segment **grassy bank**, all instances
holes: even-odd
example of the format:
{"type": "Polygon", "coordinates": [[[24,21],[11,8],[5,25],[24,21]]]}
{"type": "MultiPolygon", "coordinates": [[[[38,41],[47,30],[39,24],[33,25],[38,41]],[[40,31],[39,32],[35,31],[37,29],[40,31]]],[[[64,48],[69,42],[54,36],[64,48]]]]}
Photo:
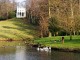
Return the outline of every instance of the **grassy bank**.
{"type": "Polygon", "coordinates": [[[36,31],[34,26],[31,25],[26,23],[26,22],[28,22],[23,19],[20,19],[15,18],[7,20],[3,21],[0,21],[0,40],[6,40],[10,39],[17,40],[30,39],[28,38],[33,39],[35,37],[37,36],[35,36],[36,32],[34,31],[36,31]]]}
{"type": "Polygon", "coordinates": [[[80,36],[73,36],[73,38],[74,39],[70,40],[70,36],[64,36],[65,39],[64,44],[62,44],[61,39],[62,36],[55,36],[57,37],[52,37],[40,38],[35,40],[35,43],[39,43],[43,45],[50,46],[54,47],[52,48],[57,48],[70,49],[80,49],[80,36]]]}

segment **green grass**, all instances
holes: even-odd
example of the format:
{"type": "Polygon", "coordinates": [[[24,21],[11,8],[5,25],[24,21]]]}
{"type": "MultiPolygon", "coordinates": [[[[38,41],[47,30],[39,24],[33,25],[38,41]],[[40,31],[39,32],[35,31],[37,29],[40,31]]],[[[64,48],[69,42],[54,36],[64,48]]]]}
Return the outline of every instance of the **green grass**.
{"type": "MultiPolygon", "coordinates": [[[[8,42],[6,41],[2,42],[2,40],[6,40],[10,39],[17,40],[21,40],[21,42],[24,38],[26,40],[30,38],[31,39],[33,39],[37,37],[36,34],[37,36],[36,27],[31,25],[27,23],[26,24],[27,20],[25,21],[24,19],[20,19],[14,18],[12,19],[7,20],[3,21],[0,21],[0,38],[1,42],[0,40],[0,46],[7,45],[5,46],[9,45],[13,46],[11,45],[20,45],[18,43],[20,42],[8,42]]],[[[50,46],[58,48],[71,48],[69,49],[79,48],[80,50],[80,36],[73,36],[73,41],[72,39],[71,41],[69,36],[64,36],[65,40],[64,44],[62,44],[61,40],[61,36],[56,36],[58,37],[52,37],[48,38],[50,37],[42,38],[38,38],[33,42],[38,43],[39,43],[43,45],[50,46]],[[56,39],[56,43],[55,41],[56,39]]]]}
{"type": "Polygon", "coordinates": [[[64,44],[62,44],[61,39],[62,36],[58,36],[54,37],[50,37],[40,38],[35,40],[35,43],[39,43],[43,45],[55,47],[53,48],[63,48],[76,49],[74,48],[79,49],[80,49],[80,36],[73,36],[71,41],[70,39],[70,36],[64,36],[65,39],[64,44]],[[56,39],[56,43],[55,41],[56,39]]]}
{"type": "Polygon", "coordinates": [[[24,19],[20,19],[15,18],[7,20],[3,21],[0,21],[0,40],[5,40],[10,39],[17,40],[21,40],[29,38],[32,39],[35,37],[37,36],[35,36],[36,34],[36,28],[35,27],[31,25],[26,23],[27,21],[28,20],[25,21],[24,19]]]}

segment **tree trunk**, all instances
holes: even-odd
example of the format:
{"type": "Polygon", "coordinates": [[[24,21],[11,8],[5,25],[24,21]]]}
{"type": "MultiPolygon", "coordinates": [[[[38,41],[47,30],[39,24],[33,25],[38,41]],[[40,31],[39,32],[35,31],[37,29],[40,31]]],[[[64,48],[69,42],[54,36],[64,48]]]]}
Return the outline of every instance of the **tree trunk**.
{"type": "Polygon", "coordinates": [[[53,36],[52,35],[51,31],[50,33],[49,31],[49,37],[53,36]]]}
{"type": "Polygon", "coordinates": [[[76,33],[74,30],[74,33],[73,31],[75,37],[76,33]]]}
{"type": "Polygon", "coordinates": [[[7,20],[8,18],[8,11],[7,13],[7,20]]]}
{"type": "Polygon", "coordinates": [[[70,34],[70,40],[72,40],[72,30],[74,17],[73,5],[73,0],[70,0],[71,10],[71,23],[70,34]]]}
{"type": "Polygon", "coordinates": [[[55,32],[54,35],[55,37],[55,32]]]}
{"type": "Polygon", "coordinates": [[[77,35],[79,35],[79,31],[77,31],[77,35]]]}
{"type": "Polygon", "coordinates": [[[62,44],[64,44],[64,37],[62,37],[62,44]]]}
{"type": "Polygon", "coordinates": [[[79,16],[80,14],[80,0],[79,1],[79,16]]]}
{"type": "Polygon", "coordinates": [[[50,10],[51,12],[50,4],[50,0],[48,0],[49,8],[49,20],[51,17],[51,13],[50,10]]]}
{"type": "Polygon", "coordinates": [[[43,38],[43,33],[41,29],[41,38],[43,38]]]}
{"type": "Polygon", "coordinates": [[[57,37],[59,33],[57,31],[56,33],[57,37]]]}
{"type": "Polygon", "coordinates": [[[72,31],[70,31],[70,40],[72,40],[72,31]]]}

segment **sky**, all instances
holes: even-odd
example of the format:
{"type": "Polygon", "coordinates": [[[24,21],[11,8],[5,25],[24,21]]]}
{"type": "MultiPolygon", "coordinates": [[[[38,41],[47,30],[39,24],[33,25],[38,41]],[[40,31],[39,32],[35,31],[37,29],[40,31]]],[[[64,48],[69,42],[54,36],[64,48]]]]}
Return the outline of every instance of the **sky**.
{"type": "Polygon", "coordinates": [[[22,2],[26,0],[24,0],[16,0],[16,2],[22,2]]]}
{"type": "Polygon", "coordinates": [[[14,0],[17,2],[17,6],[24,7],[22,6],[26,6],[24,4],[26,3],[24,1],[26,0],[14,0]]]}

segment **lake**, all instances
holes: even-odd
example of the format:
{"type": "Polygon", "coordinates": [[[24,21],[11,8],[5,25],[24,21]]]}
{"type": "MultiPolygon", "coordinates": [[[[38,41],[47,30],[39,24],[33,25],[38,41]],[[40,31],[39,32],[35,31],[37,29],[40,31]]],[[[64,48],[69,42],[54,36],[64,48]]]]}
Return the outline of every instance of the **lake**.
{"type": "Polygon", "coordinates": [[[47,52],[43,51],[37,51],[37,49],[35,48],[33,48],[25,46],[17,46],[13,47],[7,46],[9,47],[1,47],[0,50],[0,60],[80,60],[80,53],[64,52],[56,51],[47,52]]]}

